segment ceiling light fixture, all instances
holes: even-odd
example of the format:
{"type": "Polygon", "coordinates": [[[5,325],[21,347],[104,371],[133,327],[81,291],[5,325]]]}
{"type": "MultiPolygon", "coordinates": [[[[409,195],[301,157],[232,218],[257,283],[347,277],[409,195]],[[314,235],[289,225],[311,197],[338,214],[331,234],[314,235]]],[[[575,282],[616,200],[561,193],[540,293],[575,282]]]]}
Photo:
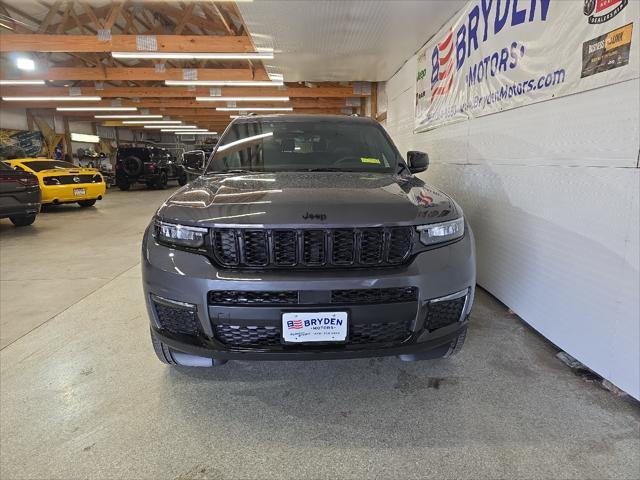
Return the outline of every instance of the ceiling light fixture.
{"type": "Polygon", "coordinates": [[[216,107],[216,111],[245,111],[249,112],[260,111],[293,111],[293,107],[216,107]]]}
{"type": "Polygon", "coordinates": [[[2,79],[4,80],[0,80],[0,85],[16,85],[20,86],[29,85],[45,85],[45,80],[20,80],[2,79]]]}
{"type": "Polygon", "coordinates": [[[137,111],[137,107],[58,107],[55,111],[70,112],[76,111],[80,112],[89,111],[93,112],[104,111],[137,111]]]}
{"type": "Polygon", "coordinates": [[[169,128],[169,127],[176,130],[189,129],[194,129],[198,128],[197,126],[193,125],[144,125],[145,130],[146,129],[158,129],[169,128]]]}
{"type": "Polygon", "coordinates": [[[182,132],[174,132],[175,135],[217,135],[217,132],[213,132],[205,131],[206,132],[198,131],[184,131],[182,132]]]}
{"type": "Polygon", "coordinates": [[[96,96],[19,96],[11,96],[7,97],[2,97],[2,101],[39,101],[43,102],[52,101],[101,101],[103,98],[96,96]]]}
{"type": "Polygon", "coordinates": [[[167,128],[163,128],[162,130],[161,128],[161,132],[173,132],[188,131],[192,132],[203,131],[207,131],[207,129],[194,128],[184,129],[167,128]]]}
{"type": "Polygon", "coordinates": [[[188,60],[249,60],[274,59],[273,51],[257,52],[219,53],[205,52],[200,53],[196,52],[141,52],[111,52],[112,57],[118,59],[165,59],[188,60]]]}
{"type": "Polygon", "coordinates": [[[16,58],[16,65],[18,69],[27,71],[31,71],[35,70],[35,63],[33,59],[26,57],[20,57],[16,58]]]}
{"type": "Polygon", "coordinates": [[[163,124],[167,125],[174,124],[181,124],[183,121],[173,120],[125,120],[121,123],[125,124],[136,125],[142,125],[163,124]]]}
{"type": "Polygon", "coordinates": [[[165,86],[207,86],[230,87],[239,87],[280,86],[284,85],[284,82],[280,80],[273,81],[269,80],[225,80],[227,81],[219,80],[165,80],[165,86]]]}
{"type": "Polygon", "coordinates": [[[161,115],[137,115],[95,115],[94,118],[99,119],[161,119],[164,117],[161,115]]]}
{"type": "Polygon", "coordinates": [[[246,101],[265,102],[276,102],[280,101],[285,102],[290,101],[290,97],[286,96],[260,97],[236,97],[214,96],[212,97],[196,97],[196,101],[221,102],[242,102],[246,101]]]}
{"type": "Polygon", "coordinates": [[[84,134],[78,133],[71,133],[71,140],[73,141],[87,143],[98,143],[101,141],[100,140],[99,136],[95,135],[84,134]]]}

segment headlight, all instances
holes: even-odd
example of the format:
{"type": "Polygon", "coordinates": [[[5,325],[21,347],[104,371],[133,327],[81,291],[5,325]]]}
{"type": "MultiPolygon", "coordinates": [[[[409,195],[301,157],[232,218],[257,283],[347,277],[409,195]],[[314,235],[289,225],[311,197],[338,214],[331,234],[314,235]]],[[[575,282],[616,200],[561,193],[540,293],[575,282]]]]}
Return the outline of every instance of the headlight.
{"type": "Polygon", "coordinates": [[[457,239],[464,235],[464,217],[461,217],[456,220],[440,223],[418,226],[417,229],[421,243],[428,246],[457,239]]]}
{"type": "Polygon", "coordinates": [[[208,231],[206,228],[194,227],[164,222],[156,220],[154,227],[154,236],[159,242],[172,245],[193,248],[199,248],[203,246],[205,241],[205,237],[208,231]]]}

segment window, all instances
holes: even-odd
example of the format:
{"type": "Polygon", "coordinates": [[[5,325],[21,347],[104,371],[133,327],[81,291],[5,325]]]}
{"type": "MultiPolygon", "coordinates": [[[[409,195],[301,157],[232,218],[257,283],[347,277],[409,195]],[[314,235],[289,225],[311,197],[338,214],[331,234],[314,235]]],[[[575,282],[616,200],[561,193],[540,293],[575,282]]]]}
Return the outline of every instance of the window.
{"type": "Polygon", "coordinates": [[[208,172],[216,172],[234,170],[244,170],[260,172],[293,171],[394,172],[399,161],[399,155],[380,127],[376,124],[364,121],[344,120],[333,120],[306,118],[290,119],[249,119],[235,123],[220,140],[220,145],[213,160],[209,165],[208,172]]]}
{"type": "Polygon", "coordinates": [[[62,161],[54,160],[35,160],[31,161],[24,161],[22,162],[25,166],[34,171],[38,172],[43,170],[56,169],[68,169],[70,168],[75,169],[80,168],[75,165],[71,163],[62,161]]]}

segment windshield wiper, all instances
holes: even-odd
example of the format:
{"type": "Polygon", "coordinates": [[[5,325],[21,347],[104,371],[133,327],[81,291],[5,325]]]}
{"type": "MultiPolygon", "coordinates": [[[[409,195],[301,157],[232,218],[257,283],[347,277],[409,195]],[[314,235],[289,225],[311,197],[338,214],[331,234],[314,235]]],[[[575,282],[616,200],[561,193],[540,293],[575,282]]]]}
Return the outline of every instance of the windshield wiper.
{"type": "Polygon", "coordinates": [[[231,174],[243,174],[262,173],[249,170],[239,169],[230,169],[232,170],[213,171],[206,173],[209,175],[231,174]]]}
{"type": "Polygon", "coordinates": [[[359,170],[353,170],[338,168],[328,167],[324,167],[326,168],[320,168],[298,169],[293,171],[300,172],[356,172],[359,170]]]}

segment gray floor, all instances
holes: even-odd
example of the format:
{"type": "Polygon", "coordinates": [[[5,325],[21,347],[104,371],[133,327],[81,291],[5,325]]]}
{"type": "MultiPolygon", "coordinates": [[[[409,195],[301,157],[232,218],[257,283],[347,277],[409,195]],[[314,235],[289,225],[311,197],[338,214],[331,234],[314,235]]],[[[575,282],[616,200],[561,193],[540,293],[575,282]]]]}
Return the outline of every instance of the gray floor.
{"type": "Polygon", "coordinates": [[[615,396],[575,376],[554,357],[555,350],[485,292],[479,292],[467,344],[458,358],[433,362],[403,363],[394,358],[308,363],[275,362],[255,363],[236,362],[210,370],[169,369],[157,361],[151,349],[141,295],[138,246],[144,228],[156,207],[169,191],[112,191],[94,208],[65,207],[40,215],[32,228],[14,229],[5,219],[0,224],[1,293],[0,412],[0,478],[89,478],[218,479],[255,478],[640,478],[640,413],[637,403],[615,396]]]}

